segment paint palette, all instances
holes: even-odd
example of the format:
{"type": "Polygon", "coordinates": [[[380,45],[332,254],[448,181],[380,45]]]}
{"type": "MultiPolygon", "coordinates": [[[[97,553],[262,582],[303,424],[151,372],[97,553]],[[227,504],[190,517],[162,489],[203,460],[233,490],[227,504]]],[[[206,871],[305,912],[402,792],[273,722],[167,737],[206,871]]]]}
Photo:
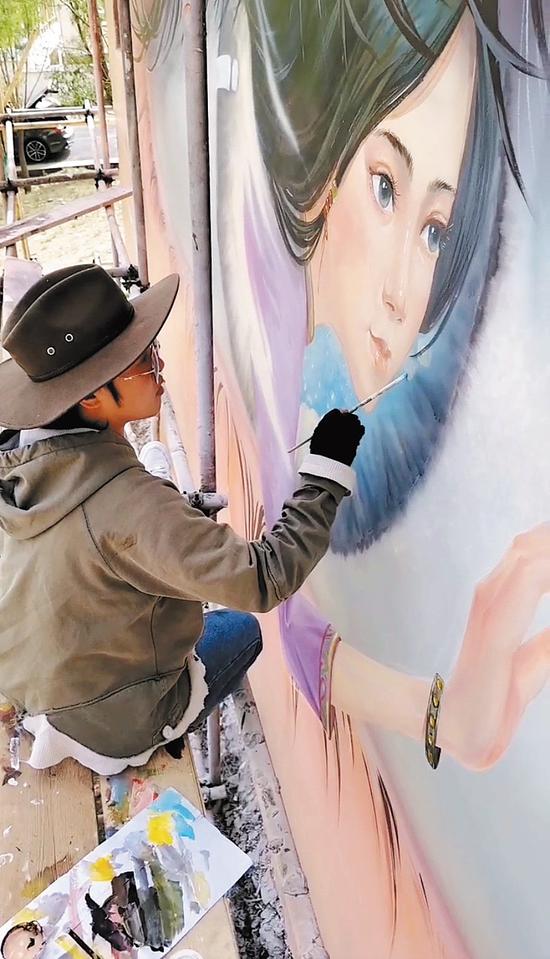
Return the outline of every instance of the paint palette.
{"type": "Polygon", "coordinates": [[[231,887],[251,865],[251,860],[174,789],[167,789],[150,805],[61,877],[0,929],[0,951],[2,959],[54,959],[68,955],[75,959],[109,959],[123,952],[144,959],[168,952],[231,887]]]}

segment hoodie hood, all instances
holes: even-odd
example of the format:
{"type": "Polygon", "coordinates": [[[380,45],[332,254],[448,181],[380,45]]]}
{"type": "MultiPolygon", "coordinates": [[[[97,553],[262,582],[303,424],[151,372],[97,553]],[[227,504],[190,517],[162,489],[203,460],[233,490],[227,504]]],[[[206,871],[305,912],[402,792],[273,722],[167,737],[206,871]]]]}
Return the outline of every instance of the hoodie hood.
{"type": "Polygon", "coordinates": [[[116,476],[136,466],[142,468],[131,445],[122,437],[110,430],[101,431],[73,432],[56,435],[19,447],[19,434],[12,434],[2,443],[7,434],[0,436],[0,529],[13,538],[23,540],[33,538],[56,524],[116,476]]]}

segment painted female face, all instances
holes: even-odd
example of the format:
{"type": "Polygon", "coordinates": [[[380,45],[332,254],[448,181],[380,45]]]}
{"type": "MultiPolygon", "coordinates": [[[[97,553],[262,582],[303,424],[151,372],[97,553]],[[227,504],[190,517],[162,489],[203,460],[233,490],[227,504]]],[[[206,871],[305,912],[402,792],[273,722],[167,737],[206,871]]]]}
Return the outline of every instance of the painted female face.
{"type": "Polygon", "coordinates": [[[412,351],[425,316],[438,257],[451,216],[467,135],[475,72],[476,42],[472,19],[466,13],[445,51],[416,90],[379,124],[364,141],[343,178],[327,220],[328,238],[320,241],[311,265],[315,323],[331,325],[341,342],[358,398],[364,398],[397,376],[412,351]]]}

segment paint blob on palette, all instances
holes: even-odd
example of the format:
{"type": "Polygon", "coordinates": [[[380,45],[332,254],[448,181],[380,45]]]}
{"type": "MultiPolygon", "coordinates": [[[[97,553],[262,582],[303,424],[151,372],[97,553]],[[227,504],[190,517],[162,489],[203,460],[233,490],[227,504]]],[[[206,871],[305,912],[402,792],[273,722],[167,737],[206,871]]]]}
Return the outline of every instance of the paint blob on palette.
{"type": "Polygon", "coordinates": [[[110,959],[125,952],[141,959],[151,959],[170,950],[251,866],[251,860],[231,842],[174,789],[167,789],[150,805],[61,877],[0,929],[0,952],[2,959],[55,959],[67,955],[74,959],[110,959]]]}

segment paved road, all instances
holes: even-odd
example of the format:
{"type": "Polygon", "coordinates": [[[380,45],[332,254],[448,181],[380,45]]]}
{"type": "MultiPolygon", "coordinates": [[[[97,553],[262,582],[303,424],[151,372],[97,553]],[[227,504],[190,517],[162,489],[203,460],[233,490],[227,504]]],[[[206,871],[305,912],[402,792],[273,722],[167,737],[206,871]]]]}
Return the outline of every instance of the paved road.
{"type": "MultiPolygon", "coordinates": [[[[43,164],[29,164],[29,173],[36,174],[40,171],[54,170],[68,168],[93,166],[94,162],[88,129],[85,125],[72,126],[73,138],[69,149],[58,158],[43,164]]],[[[116,129],[113,119],[108,123],[110,158],[111,164],[118,165],[118,149],[116,129]]],[[[95,123],[96,134],[99,138],[99,127],[95,123]]]]}
{"type": "MultiPolygon", "coordinates": [[[[73,161],[79,161],[92,164],[93,158],[91,149],[89,132],[85,126],[75,126],[74,133],[69,152],[62,158],[73,161]]],[[[109,125],[109,147],[111,159],[116,159],[118,162],[118,148],[116,130],[112,125],[109,125]]],[[[99,132],[96,124],[96,133],[99,132]]]]}

